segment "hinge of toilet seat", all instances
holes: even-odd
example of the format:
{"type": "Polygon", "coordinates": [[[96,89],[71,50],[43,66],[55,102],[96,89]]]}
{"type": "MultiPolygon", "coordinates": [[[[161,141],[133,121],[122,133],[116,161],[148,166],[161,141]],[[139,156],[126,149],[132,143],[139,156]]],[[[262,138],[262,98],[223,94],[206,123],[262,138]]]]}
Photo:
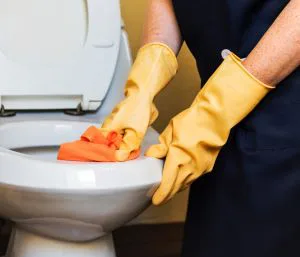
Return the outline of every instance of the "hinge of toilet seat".
{"type": "Polygon", "coordinates": [[[14,111],[6,111],[3,105],[1,105],[0,113],[0,117],[8,117],[15,116],[16,114],[16,112],[14,111]]]}
{"type": "MultiPolygon", "coordinates": [[[[77,108],[74,110],[65,110],[64,113],[69,115],[76,116],[80,116],[85,114],[85,113],[82,109],[81,104],[78,104],[77,108]]],[[[8,111],[4,109],[6,108],[2,105],[1,104],[0,113],[0,117],[11,117],[16,115],[16,112],[14,111],[8,111]]]]}
{"type": "Polygon", "coordinates": [[[80,116],[85,114],[85,113],[82,108],[81,104],[80,103],[76,106],[78,107],[74,110],[65,110],[64,113],[68,115],[76,116],[80,116]]]}

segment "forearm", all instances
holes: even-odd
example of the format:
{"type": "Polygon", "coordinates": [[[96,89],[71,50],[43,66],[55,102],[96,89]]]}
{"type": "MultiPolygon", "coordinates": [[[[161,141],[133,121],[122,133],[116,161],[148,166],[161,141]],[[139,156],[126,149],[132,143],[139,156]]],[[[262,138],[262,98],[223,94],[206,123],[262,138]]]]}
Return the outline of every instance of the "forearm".
{"type": "Polygon", "coordinates": [[[259,42],[253,50],[247,57],[243,64],[244,64],[245,68],[257,78],[268,85],[276,85],[286,77],[300,65],[300,0],[291,0],[259,42]]]}
{"type": "Polygon", "coordinates": [[[144,27],[144,30],[142,42],[143,45],[148,43],[155,42],[160,42],[165,44],[169,46],[174,52],[176,54],[178,53],[182,45],[182,40],[181,35],[174,12],[172,2],[171,0],[150,0],[149,3],[146,20],[144,27]]]}

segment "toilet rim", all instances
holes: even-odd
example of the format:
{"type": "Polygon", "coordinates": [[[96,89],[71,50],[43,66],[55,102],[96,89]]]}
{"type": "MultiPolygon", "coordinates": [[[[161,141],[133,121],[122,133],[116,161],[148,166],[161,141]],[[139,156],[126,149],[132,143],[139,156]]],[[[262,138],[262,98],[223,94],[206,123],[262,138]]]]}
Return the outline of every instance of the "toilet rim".
{"type": "MultiPolygon", "coordinates": [[[[126,162],[106,163],[85,163],[50,160],[42,160],[30,155],[23,154],[9,149],[8,140],[3,137],[0,141],[0,185],[12,187],[20,187],[24,189],[42,191],[71,191],[74,193],[83,191],[92,193],[100,191],[122,190],[128,188],[134,188],[145,187],[158,184],[161,179],[161,174],[163,166],[163,161],[141,155],[138,159],[126,162]]],[[[44,121],[31,121],[15,122],[0,124],[0,135],[11,129],[11,134],[22,131],[25,128],[29,129],[37,127],[42,128],[49,132],[52,129],[62,128],[65,132],[72,131],[81,133],[86,127],[93,124],[88,122],[60,121],[62,120],[44,121]]],[[[146,136],[144,148],[150,145],[156,136],[156,134],[151,128],[146,136]]],[[[62,138],[63,134],[53,132],[52,136],[56,135],[58,140],[62,138]]],[[[42,132],[36,140],[44,138],[42,132]]],[[[45,137],[51,141],[53,137],[45,137]]],[[[26,146],[32,146],[34,143],[26,146]]],[[[23,146],[20,143],[18,147],[23,146]]],[[[26,130],[22,132],[26,134],[26,130]]]]}

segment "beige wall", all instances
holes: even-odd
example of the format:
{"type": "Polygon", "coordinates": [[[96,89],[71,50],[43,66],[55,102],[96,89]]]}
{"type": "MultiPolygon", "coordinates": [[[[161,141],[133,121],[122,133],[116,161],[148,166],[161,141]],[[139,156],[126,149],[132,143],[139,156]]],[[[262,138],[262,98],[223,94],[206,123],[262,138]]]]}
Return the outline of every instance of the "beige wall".
{"type": "MultiPolygon", "coordinates": [[[[179,71],[176,77],[164,91],[157,97],[156,102],[160,115],[154,126],[160,133],[167,124],[170,118],[185,108],[189,106],[196,94],[199,88],[200,80],[196,70],[194,59],[192,57],[185,44],[179,55],[179,71]]],[[[148,1],[144,0],[120,0],[121,4],[122,17],[123,17],[128,35],[133,57],[134,58],[139,47],[142,31],[143,21],[148,1]]],[[[133,222],[151,223],[172,222],[184,220],[186,210],[187,192],[183,192],[165,206],[159,207],[152,207],[133,222]]]]}

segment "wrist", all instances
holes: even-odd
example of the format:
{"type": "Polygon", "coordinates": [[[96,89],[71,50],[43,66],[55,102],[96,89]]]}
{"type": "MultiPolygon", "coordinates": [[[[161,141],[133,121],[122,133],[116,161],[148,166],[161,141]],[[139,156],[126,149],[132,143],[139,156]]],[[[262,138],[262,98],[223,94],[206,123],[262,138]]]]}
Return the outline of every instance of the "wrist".
{"type": "Polygon", "coordinates": [[[262,61],[257,59],[250,54],[242,63],[242,64],[247,71],[258,80],[267,85],[274,88],[277,83],[276,82],[276,81],[270,72],[269,73],[265,63],[265,62],[262,61]]]}

